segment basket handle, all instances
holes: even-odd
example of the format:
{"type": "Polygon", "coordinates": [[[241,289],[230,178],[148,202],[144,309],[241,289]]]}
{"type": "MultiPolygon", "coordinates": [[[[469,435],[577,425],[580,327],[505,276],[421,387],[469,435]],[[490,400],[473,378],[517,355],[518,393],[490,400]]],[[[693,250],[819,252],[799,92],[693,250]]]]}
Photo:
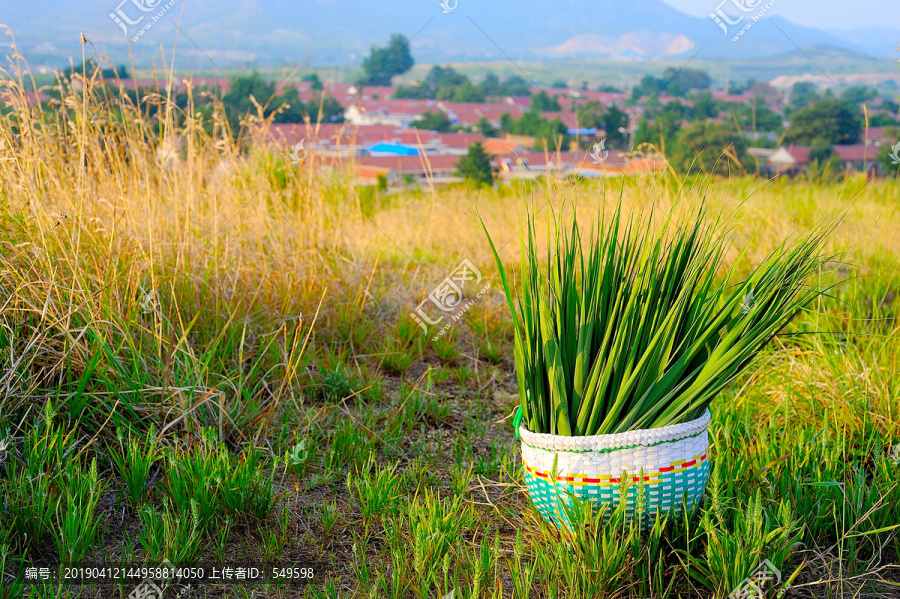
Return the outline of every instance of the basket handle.
{"type": "Polygon", "coordinates": [[[521,405],[518,405],[514,414],[513,421],[515,438],[518,439],[520,438],[520,434],[519,430],[524,414],[521,405]]]}

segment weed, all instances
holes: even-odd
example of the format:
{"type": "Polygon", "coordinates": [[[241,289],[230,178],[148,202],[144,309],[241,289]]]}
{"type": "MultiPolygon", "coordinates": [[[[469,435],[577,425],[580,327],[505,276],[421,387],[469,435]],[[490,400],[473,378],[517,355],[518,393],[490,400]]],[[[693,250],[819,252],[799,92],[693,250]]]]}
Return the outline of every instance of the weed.
{"type": "Polygon", "coordinates": [[[202,524],[199,504],[195,501],[191,502],[189,511],[179,513],[170,509],[169,502],[165,500],[162,512],[148,506],[139,512],[142,528],[138,539],[144,550],[144,562],[157,563],[167,560],[173,563],[195,563],[202,550],[202,524]]]}
{"type": "Polygon", "coordinates": [[[58,536],[54,539],[61,559],[66,564],[80,561],[96,543],[99,521],[95,519],[95,513],[100,498],[101,486],[97,469],[96,459],[94,459],[86,473],[78,462],[71,462],[65,470],[65,497],[57,506],[58,536]]]}
{"type": "Polygon", "coordinates": [[[201,529],[205,529],[213,520],[224,514],[224,507],[220,501],[218,491],[223,482],[226,466],[222,463],[224,455],[215,440],[213,430],[207,430],[202,433],[199,446],[191,450],[170,450],[168,458],[167,490],[175,508],[183,515],[195,514],[201,529]]]}
{"type": "Polygon", "coordinates": [[[333,501],[329,503],[323,503],[321,507],[321,511],[319,520],[319,524],[325,536],[331,536],[338,518],[338,511],[337,504],[333,501]]]}
{"type": "Polygon", "coordinates": [[[120,478],[124,481],[127,499],[132,505],[137,506],[142,502],[148,490],[151,467],[158,461],[162,459],[162,454],[157,447],[157,443],[155,426],[151,425],[145,440],[134,436],[130,433],[126,442],[121,429],[117,431],[118,448],[110,447],[109,454],[116,466],[120,478]]]}
{"type": "Polygon", "coordinates": [[[276,457],[267,477],[259,452],[251,445],[235,458],[223,451],[220,460],[221,467],[225,469],[221,473],[221,482],[219,486],[219,499],[226,512],[231,513],[249,515],[259,519],[269,514],[276,501],[273,489],[273,480],[278,466],[276,457]]]}
{"type": "Polygon", "coordinates": [[[472,465],[464,466],[458,463],[450,469],[451,483],[451,489],[455,495],[464,495],[468,489],[471,483],[474,478],[474,474],[472,465]]]}
{"type": "Polygon", "coordinates": [[[400,494],[400,485],[401,477],[396,463],[384,467],[374,464],[374,454],[361,473],[356,475],[348,471],[347,480],[347,489],[351,496],[358,501],[362,515],[365,519],[370,519],[385,513],[391,513],[395,510],[400,494]]]}
{"type": "Polygon", "coordinates": [[[169,457],[168,490],[175,506],[181,513],[188,513],[196,507],[201,528],[205,530],[212,522],[226,514],[240,514],[261,518],[268,514],[274,504],[273,480],[277,467],[277,458],[267,476],[260,462],[261,456],[258,450],[249,445],[240,455],[234,456],[223,446],[216,441],[211,429],[202,433],[200,445],[192,451],[171,451],[169,457]]]}

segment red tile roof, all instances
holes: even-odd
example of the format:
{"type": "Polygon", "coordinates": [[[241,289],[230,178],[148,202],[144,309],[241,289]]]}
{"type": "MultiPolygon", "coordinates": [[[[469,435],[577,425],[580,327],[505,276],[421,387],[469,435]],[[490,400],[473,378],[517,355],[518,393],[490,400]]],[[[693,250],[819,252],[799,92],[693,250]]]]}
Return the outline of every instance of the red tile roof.
{"type": "Polygon", "coordinates": [[[485,140],[482,144],[486,152],[499,155],[513,153],[518,149],[524,152],[528,150],[519,142],[514,140],[495,138],[490,138],[485,140]]]}
{"type": "Polygon", "coordinates": [[[866,139],[871,143],[877,142],[893,144],[900,140],[900,139],[894,139],[888,136],[886,132],[887,127],[870,127],[866,135],[866,139]]]}
{"type": "Polygon", "coordinates": [[[845,162],[857,162],[872,161],[878,156],[878,150],[861,144],[855,144],[853,145],[837,145],[833,146],[835,153],[845,162]]]}
{"type": "Polygon", "coordinates": [[[438,109],[433,101],[427,100],[405,99],[391,99],[387,100],[380,99],[376,100],[365,100],[355,104],[358,108],[364,112],[371,112],[385,114],[420,114],[428,110],[436,111],[438,109]]]}
{"type": "Polygon", "coordinates": [[[362,144],[373,143],[391,138],[398,129],[392,125],[376,125],[356,127],[346,123],[336,124],[307,125],[303,123],[284,123],[271,125],[269,129],[269,137],[277,143],[285,143],[291,146],[301,139],[312,141],[326,141],[333,146],[346,146],[352,143],[362,144]]]}
{"type": "Polygon", "coordinates": [[[455,116],[459,123],[465,125],[472,125],[477,124],[482,117],[490,121],[498,121],[503,113],[509,113],[512,117],[517,117],[524,113],[524,109],[519,104],[497,103],[469,103],[439,102],[438,107],[450,116],[455,116]]]}
{"type": "Polygon", "coordinates": [[[382,156],[377,157],[367,156],[354,159],[357,166],[372,167],[404,172],[416,172],[428,170],[437,171],[450,171],[455,170],[459,156],[382,156]]]}
{"type": "Polygon", "coordinates": [[[384,141],[395,141],[398,143],[412,145],[433,143],[439,143],[450,148],[467,148],[477,141],[484,141],[484,136],[480,133],[442,133],[425,130],[405,129],[385,136],[384,141]]]}
{"type": "Polygon", "coordinates": [[[810,162],[810,147],[806,146],[791,146],[785,148],[792,157],[796,160],[798,164],[805,164],[810,162]]]}
{"type": "MultiPolygon", "coordinates": [[[[173,80],[173,88],[177,91],[186,91],[189,82],[195,90],[202,88],[212,89],[216,87],[226,92],[230,89],[230,79],[223,77],[175,77],[173,80]]],[[[137,79],[122,79],[121,82],[127,88],[132,88],[136,85],[141,88],[165,89],[168,83],[168,78],[164,77],[157,78],[137,79]]]]}

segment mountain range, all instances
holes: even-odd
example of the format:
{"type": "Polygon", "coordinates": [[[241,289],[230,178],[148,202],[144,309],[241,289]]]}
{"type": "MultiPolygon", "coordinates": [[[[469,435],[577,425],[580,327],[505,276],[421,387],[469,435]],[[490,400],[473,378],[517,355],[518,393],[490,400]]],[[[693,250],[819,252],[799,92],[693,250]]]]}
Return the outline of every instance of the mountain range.
{"type": "Polygon", "coordinates": [[[148,66],[164,44],[170,61],[172,44],[177,40],[177,66],[210,69],[210,63],[224,69],[248,65],[307,64],[320,67],[358,65],[373,44],[384,44],[391,33],[402,33],[410,39],[417,62],[512,61],[549,61],[559,59],[660,59],[687,60],[695,55],[707,59],[742,60],[757,59],[812,46],[828,46],[890,59],[900,40],[900,29],[883,26],[844,31],[824,31],[763,14],[757,22],[752,19],[766,6],[759,0],[731,0],[718,6],[727,21],[690,16],[658,0],[579,0],[499,2],[475,2],[471,0],[372,0],[366,1],[334,0],[238,0],[227,4],[219,0],[80,0],[42,0],[39,6],[15,8],[6,0],[0,22],[9,25],[29,63],[62,66],[71,58],[80,63],[80,30],[89,41],[85,53],[108,56],[117,62],[129,62],[129,50],[138,66],[148,66]],[[756,7],[744,13],[734,7],[739,5],[756,7]],[[749,24],[749,28],[736,38],[738,31],[749,24]],[[148,23],[153,25],[135,38],[148,23]]]}

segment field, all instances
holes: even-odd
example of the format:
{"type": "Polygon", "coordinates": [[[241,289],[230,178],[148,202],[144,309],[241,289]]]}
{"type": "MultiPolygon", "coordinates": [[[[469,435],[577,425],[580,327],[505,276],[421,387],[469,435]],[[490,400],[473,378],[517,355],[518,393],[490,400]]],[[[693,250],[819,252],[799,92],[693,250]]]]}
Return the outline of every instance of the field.
{"type": "Polygon", "coordinates": [[[452,187],[381,191],[355,185],[347,173],[328,171],[311,155],[301,165],[250,135],[233,136],[222,117],[207,123],[152,96],[136,107],[106,87],[65,88],[45,113],[36,105],[0,114],[0,452],[1,597],[127,596],[132,585],[87,587],[13,581],[24,562],[258,562],[314,566],[313,583],[262,587],[213,585],[171,591],[172,597],[419,597],[613,598],[725,597],[765,559],[778,568],[789,597],[888,597],[900,594],[900,343],[898,336],[900,225],[898,182],[679,178],[675,173],[605,180],[548,179],[487,188],[452,187]],[[616,204],[684,219],[703,199],[732,226],[729,262],[744,273],[782,240],[836,214],[842,219],[829,247],[839,256],[820,277],[835,287],[773,343],[750,373],[715,400],[710,435],[713,474],[700,512],[692,518],[662,523],[644,535],[614,517],[568,535],[546,526],[528,501],[510,417],[517,403],[510,316],[478,214],[483,218],[506,264],[518,261],[522,212],[533,204],[541,220],[567,203],[585,220],[616,204]],[[411,313],[465,259],[479,271],[480,282],[464,291],[472,306],[440,337],[438,324],[423,332],[411,313]]]}

